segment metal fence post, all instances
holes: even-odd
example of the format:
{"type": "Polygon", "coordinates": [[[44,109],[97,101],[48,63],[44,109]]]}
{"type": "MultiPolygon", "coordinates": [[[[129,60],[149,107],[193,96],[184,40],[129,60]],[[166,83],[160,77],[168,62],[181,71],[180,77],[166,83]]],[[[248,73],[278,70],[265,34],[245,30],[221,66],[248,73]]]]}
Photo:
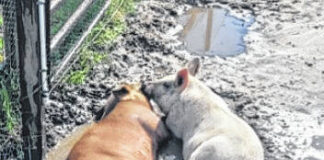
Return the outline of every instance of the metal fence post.
{"type": "Polygon", "coordinates": [[[40,44],[39,37],[39,25],[37,0],[16,0],[17,16],[17,29],[18,47],[19,57],[20,79],[20,99],[22,119],[22,134],[24,142],[23,141],[24,160],[42,160],[44,156],[43,149],[45,140],[42,126],[43,116],[44,110],[42,106],[41,79],[40,44]]]}

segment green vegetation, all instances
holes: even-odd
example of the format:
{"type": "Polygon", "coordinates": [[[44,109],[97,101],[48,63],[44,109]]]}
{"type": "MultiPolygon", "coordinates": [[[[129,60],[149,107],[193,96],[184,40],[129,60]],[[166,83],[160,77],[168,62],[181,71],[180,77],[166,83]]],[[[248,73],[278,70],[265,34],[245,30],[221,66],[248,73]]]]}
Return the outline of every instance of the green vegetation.
{"type": "MultiPolygon", "coordinates": [[[[15,131],[18,123],[17,121],[17,117],[18,115],[14,113],[13,108],[17,106],[18,100],[17,96],[18,87],[17,76],[14,71],[11,70],[6,72],[1,71],[0,76],[0,107],[0,114],[3,115],[3,119],[6,127],[3,129],[6,129],[5,133],[11,134],[12,135],[16,134],[15,131]]],[[[1,63],[5,60],[4,53],[4,46],[5,44],[4,39],[1,35],[0,38],[0,63],[1,63]]],[[[2,15],[0,13],[0,27],[3,32],[3,23],[4,23],[2,15]]]]}
{"type": "Polygon", "coordinates": [[[126,28],[125,18],[126,14],[133,13],[134,11],[134,1],[132,0],[112,0],[110,5],[103,19],[93,30],[90,36],[90,39],[94,39],[93,45],[100,48],[106,45],[111,43],[122,33],[123,33],[126,28]],[[98,37],[93,37],[97,35],[98,33],[98,37]]]}
{"type": "Polygon", "coordinates": [[[134,0],[112,0],[110,5],[103,18],[94,28],[87,39],[82,48],[80,52],[80,60],[79,62],[80,66],[76,69],[71,72],[67,79],[66,79],[68,83],[75,84],[82,84],[90,70],[94,67],[93,66],[101,62],[106,56],[106,54],[103,54],[103,48],[112,44],[117,37],[125,31],[126,27],[125,16],[130,13],[134,13],[134,0]]]}
{"type": "Polygon", "coordinates": [[[66,21],[75,11],[82,2],[82,0],[65,0],[59,9],[55,11],[53,15],[51,17],[51,32],[50,30],[51,36],[53,36],[59,31],[66,21]]]}
{"type": "Polygon", "coordinates": [[[105,26],[106,24],[102,22],[99,23],[97,27],[95,27],[90,37],[93,37],[98,34],[98,35],[94,40],[91,47],[94,48],[103,48],[105,45],[110,44],[122,33],[123,33],[126,28],[126,25],[123,19],[124,18],[118,18],[122,16],[121,15],[118,11],[116,14],[116,18],[115,16],[112,21],[113,24],[108,25],[106,29],[105,26]],[[101,31],[101,28],[105,28],[105,29],[101,31]],[[101,32],[101,33],[98,32],[102,31],[101,32]]]}
{"type": "Polygon", "coordinates": [[[82,16],[78,22],[67,36],[62,43],[64,45],[57,50],[53,52],[52,53],[50,58],[51,62],[51,65],[55,66],[58,65],[59,62],[65,55],[75,44],[80,38],[82,35],[82,34],[87,28],[93,19],[98,13],[103,4],[107,1],[105,0],[97,0],[88,8],[86,13],[82,16]]]}
{"type": "Polygon", "coordinates": [[[3,54],[2,56],[2,52],[0,52],[0,63],[2,63],[4,59],[3,54]]]}
{"type": "MultiPolygon", "coordinates": [[[[4,42],[3,37],[0,37],[0,62],[1,64],[4,60],[4,58],[3,54],[4,52],[3,53],[4,50],[4,42]]],[[[4,28],[2,27],[3,25],[3,18],[1,14],[0,19],[0,28],[4,28]]]]}
{"type": "Polygon", "coordinates": [[[2,37],[0,37],[0,51],[1,49],[0,53],[4,48],[4,41],[2,37]]]}
{"type": "Polygon", "coordinates": [[[9,132],[9,133],[13,133],[14,127],[14,126],[16,122],[15,118],[13,116],[12,109],[11,100],[9,96],[8,91],[6,87],[2,81],[1,82],[1,87],[0,91],[2,106],[3,106],[2,109],[4,113],[5,111],[6,121],[6,126],[9,132]]]}
{"type": "Polygon", "coordinates": [[[102,61],[106,56],[106,55],[96,52],[93,51],[88,49],[84,49],[81,53],[82,54],[80,58],[80,69],[72,72],[67,80],[70,83],[76,84],[80,84],[84,83],[86,76],[92,67],[102,61]]]}
{"type": "Polygon", "coordinates": [[[0,24],[1,28],[3,24],[3,18],[4,17],[0,16],[0,24]]]}

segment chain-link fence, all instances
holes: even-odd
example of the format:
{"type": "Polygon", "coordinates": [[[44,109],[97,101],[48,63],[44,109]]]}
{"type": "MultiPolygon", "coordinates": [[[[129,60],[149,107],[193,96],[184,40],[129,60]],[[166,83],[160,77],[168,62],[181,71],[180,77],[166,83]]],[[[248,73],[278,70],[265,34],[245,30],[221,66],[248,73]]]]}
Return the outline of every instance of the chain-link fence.
{"type": "Polygon", "coordinates": [[[52,71],[54,72],[50,72],[55,75],[57,68],[63,59],[67,59],[70,53],[75,51],[75,49],[79,47],[80,43],[84,40],[83,36],[89,34],[87,32],[90,26],[95,20],[98,15],[107,4],[110,1],[104,0],[61,0],[60,4],[54,3],[52,4],[57,6],[51,8],[53,9],[51,13],[51,29],[50,31],[52,40],[51,43],[51,53],[50,58],[52,71]]]}
{"type": "Polygon", "coordinates": [[[0,37],[0,98],[1,96],[0,103],[0,159],[22,159],[23,155],[22,149],[21,126],[21,117],[19,101],[19,78],[17,45],[16,24],[16,5],[14,0],[2,0],[0,3],[0,28],[1,30],[0,37]]]}

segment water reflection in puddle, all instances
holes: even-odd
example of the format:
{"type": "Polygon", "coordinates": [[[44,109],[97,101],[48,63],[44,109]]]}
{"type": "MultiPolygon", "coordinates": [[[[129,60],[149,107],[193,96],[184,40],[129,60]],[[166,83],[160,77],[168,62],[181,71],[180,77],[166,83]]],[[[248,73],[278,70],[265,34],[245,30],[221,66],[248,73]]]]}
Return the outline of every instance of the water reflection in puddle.
{"type": "Polygon", "coordinates": [[[237,55],[245,51],[245,46],[243,38],[247,33],[247,28],[253,23],[254,19],[252,18],[247,22],[230,15],[227,10],[219,8],[194,8],[190,10],[189,9],[188,13],[179,18],[180,23],[184,26],[184,28],[180,35],[180,39],[185,42],[186,46],[189,51],[199,55],[216,56],[225,57],[237,55]]]}

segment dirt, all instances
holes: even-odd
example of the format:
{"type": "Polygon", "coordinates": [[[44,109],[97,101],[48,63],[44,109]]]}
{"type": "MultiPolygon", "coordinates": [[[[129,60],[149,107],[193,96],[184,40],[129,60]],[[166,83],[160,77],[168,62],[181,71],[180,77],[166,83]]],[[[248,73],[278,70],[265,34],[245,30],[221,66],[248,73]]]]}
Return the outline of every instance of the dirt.
{"type": "MultiPolygon", "coordinates": [[[[203,65],[198,77],[214,91],[223,97],[229,104],[231,109],[251,125],[260,137],[264,147],[266,160],[324,160],[324,65],[324,1],[311,1],[307,2],[296,0],[275,1],[269,2],[265,1],[223,0],[216,1],[210,0],[193,2],[193,5],[203,7],[221,7],[229,10],[231,15],[244,19],[254,16],[255,20],[244,39],[246,46],[246,52],[238,56],[225,58],[200,56],[203,65]]],[[[138,2],[137,12],[127,18],[128,28],[126,33],[119,37],[114,48],[109,53],[109,58],[94,68],[84,85],[77,86],[65,84],[60,85],[50,96],[50,101],[46,108],[46,123],[47,142],[49,149],[57,144],[61,139],[69,134],[74,128],[92,120],[98,109],[103,106],[110,90],[122,83],[153,80],[174,73],[195,55],[188,52],[178,38],[177,31],[181,26],[177,18],[191,8],[191,5],[182,1],[167,1],[152,0],[138,2]]],[[[180,159],[181,142],[173,140],[168,142],[160,155],[160,159],[180,159]]]]}

